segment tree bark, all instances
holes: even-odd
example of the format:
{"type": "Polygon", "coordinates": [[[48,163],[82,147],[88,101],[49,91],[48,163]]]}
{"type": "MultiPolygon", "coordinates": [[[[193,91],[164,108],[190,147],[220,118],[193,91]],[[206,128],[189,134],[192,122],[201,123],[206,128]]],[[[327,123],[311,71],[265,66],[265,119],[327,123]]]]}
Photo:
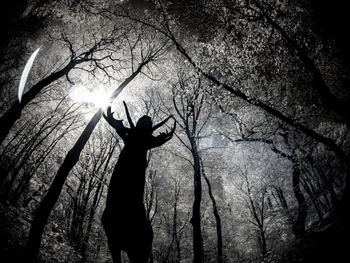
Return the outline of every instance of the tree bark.
{"type": "Polygon", "coordinates": [[[202,190],[201,177],[200,162],[198,152],[196,147],[195,142],[191,142],[192,148],[192,153],[194,161],[194,199],[192,213],[191,223],[193,227],[193,246],[194,254],[193,263],[203,263],[203,248],[202,244],[201,221],[201,208],[202,190]]]}
{"type": "Polygon", "coordinates": [[[260,243],[261,248],[262,258],[264,258],[267,254],[267,247],[265,231],[264,230],[262,225],[261,228],[259,226],[260,241],[261,245],[260,243]]]}

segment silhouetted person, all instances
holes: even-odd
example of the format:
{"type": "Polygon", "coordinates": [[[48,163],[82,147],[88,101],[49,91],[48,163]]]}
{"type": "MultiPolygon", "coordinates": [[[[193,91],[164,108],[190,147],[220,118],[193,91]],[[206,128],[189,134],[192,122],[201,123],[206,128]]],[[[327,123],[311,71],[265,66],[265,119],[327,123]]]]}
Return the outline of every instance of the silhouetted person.
{"type": "Polygon", "coordinates": [[[121,152],[110,181],[105,210],[102,217],[102,223],[106,233],[109,247],[114,263],[121,263],[121,251],[126,251],[131,262],[134,263],[147,263],[149,258],[152,246],[153,234],[152,228],[149,220],[146,216],[143,200],[145,180],[145,173],[147,165],[147,151],[153,148],[160,146],[172,138],[175,129],[175,125],[169,133],[162,133],[155,137],[151,133],[166,123],[171,117],[154,126],[150,117],[145,115],[139,119],[135,127],[130,116],[125,102],[123,101],[130,128],[124,127],[122,121],[114,119],[109,106],[107,110],[107,115],[103,115],[107,121],[116,131],[122,139],[124,143],[124,147],[121,152]]]}

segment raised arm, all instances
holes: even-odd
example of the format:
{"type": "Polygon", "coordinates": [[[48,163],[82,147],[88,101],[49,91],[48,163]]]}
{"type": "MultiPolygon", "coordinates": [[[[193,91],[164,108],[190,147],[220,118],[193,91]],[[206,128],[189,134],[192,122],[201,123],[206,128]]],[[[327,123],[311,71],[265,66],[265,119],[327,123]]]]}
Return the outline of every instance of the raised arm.
{"type": "Polygon", "coordinates": [[[150,149],[158,147],[162,145],[171,139],[173,135],[176,128],[176,122],[174,122],[174,125],[170,132],[162,133],[161,132],[158,136],[154,137],[150,145],[150,149]]]}
{"type": "Polygon", "coordinates": [[[103,114],[104,119],[114,128],[119,136],[125,141],[128,130],[129,129],[123,126],[122,120],[118,120],[113,117],[113,113],[111,112],[111,108],[112,107],[108,106],[107,111],[107,115],[103,114]]]}
{"type": "Polygon", "coordinates": [[[135,128],[135,126],[131,118],[129,111],[125,102],[124,100],[123,102],[125,109],[126,115],[131,129],[135,128]]]}
{"type": "Polygon", "coordinates": [[[169,119],[173,117],[172,115],[166,118],[166,119],[152,127],[152,133],[154,131],[166,123],[169,119]]]}

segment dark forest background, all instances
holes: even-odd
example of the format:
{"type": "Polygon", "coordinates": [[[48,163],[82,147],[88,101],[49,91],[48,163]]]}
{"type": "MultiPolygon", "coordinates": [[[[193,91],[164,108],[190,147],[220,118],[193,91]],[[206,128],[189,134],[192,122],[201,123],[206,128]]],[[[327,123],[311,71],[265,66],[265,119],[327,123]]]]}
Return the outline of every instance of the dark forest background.
{"type": "MultiPolygon", "coordinates": [[[[110,95],[114,96],[112,107],[116,117],[125,120],[122,101],[126,101],[135,120],[147,113],[156,123],[172,114],[177,124],[174,138],[163,146],[149,152],[144,203],[155,234],[150,262],[347,262],[349,248],[350,170],[349,148],[350,102],[349,86],[350,82],[349,67],[350,58],[349,17],[346,1],[278,0],[154,0],[95,0],[14,0],[9,3],[2,3],[0,14],[1,47],[0,56],[0,262],[43,262],[112,262],[101,221],[110,177],[123,145],[122,141],[101,116],[110,95]],[[30,55],[41,47],[29,76],[21,104],[18,100],[18,87],[23,69],[30,55]]],[[[129,262],[124,253],[122,262],[129,262]]]]}

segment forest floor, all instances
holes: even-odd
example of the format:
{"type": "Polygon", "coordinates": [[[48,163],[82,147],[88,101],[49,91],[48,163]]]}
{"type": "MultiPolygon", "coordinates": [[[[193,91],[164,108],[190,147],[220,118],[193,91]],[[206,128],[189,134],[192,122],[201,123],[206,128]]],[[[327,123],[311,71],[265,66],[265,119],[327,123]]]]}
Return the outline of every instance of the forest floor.
{"type": "MultiPolygon", "coordinates": [[[[350,241],[344,229],[337,224],[328,223],[328,225],[313,229],[312,232],[307,233],[305,237],[294,245],[286,256],[278,262],[268,259],[263,262],[286,263],[345,263],[350,262],[350,241]]],[[[31,215],[26,212],[26,209],[19,209],[14,207],[7,203],[0,203],[0,262],[4,263],[9,262],[24,262],[23,258],[26,238],[22,238],[28,234],[31,220],[31,215]]],[[[57,240],[57,238],[51,238],[46,236],[44,243],[50,242],[52,246],[57,240]]],[[[42,257],[46,252],[42,251],[42,257]]],[[[60,260],[54,262],[65,262],[60,260]]],[[[53,232],[51,228],[48,232],[53,232]]],[[[46,251],[46,246],[42,249],[46,251]]],[[[43,262],[52,262],[46,260],[43,262]]]]}
{"type": "Polygon", "coordinates": [[[308,233],[302,240],[300,240],[290,252],[287,257],[288,258],[286,262],[294,262],[311,263],[315,262],[320,263],[345,263],[350,262],[350,252],[349,248],[350,242],[349,238],[346,233],[345,229],[338,224],[337,223],[333,223],[318,229],[314,229],[313,232],[308,233]]]}

